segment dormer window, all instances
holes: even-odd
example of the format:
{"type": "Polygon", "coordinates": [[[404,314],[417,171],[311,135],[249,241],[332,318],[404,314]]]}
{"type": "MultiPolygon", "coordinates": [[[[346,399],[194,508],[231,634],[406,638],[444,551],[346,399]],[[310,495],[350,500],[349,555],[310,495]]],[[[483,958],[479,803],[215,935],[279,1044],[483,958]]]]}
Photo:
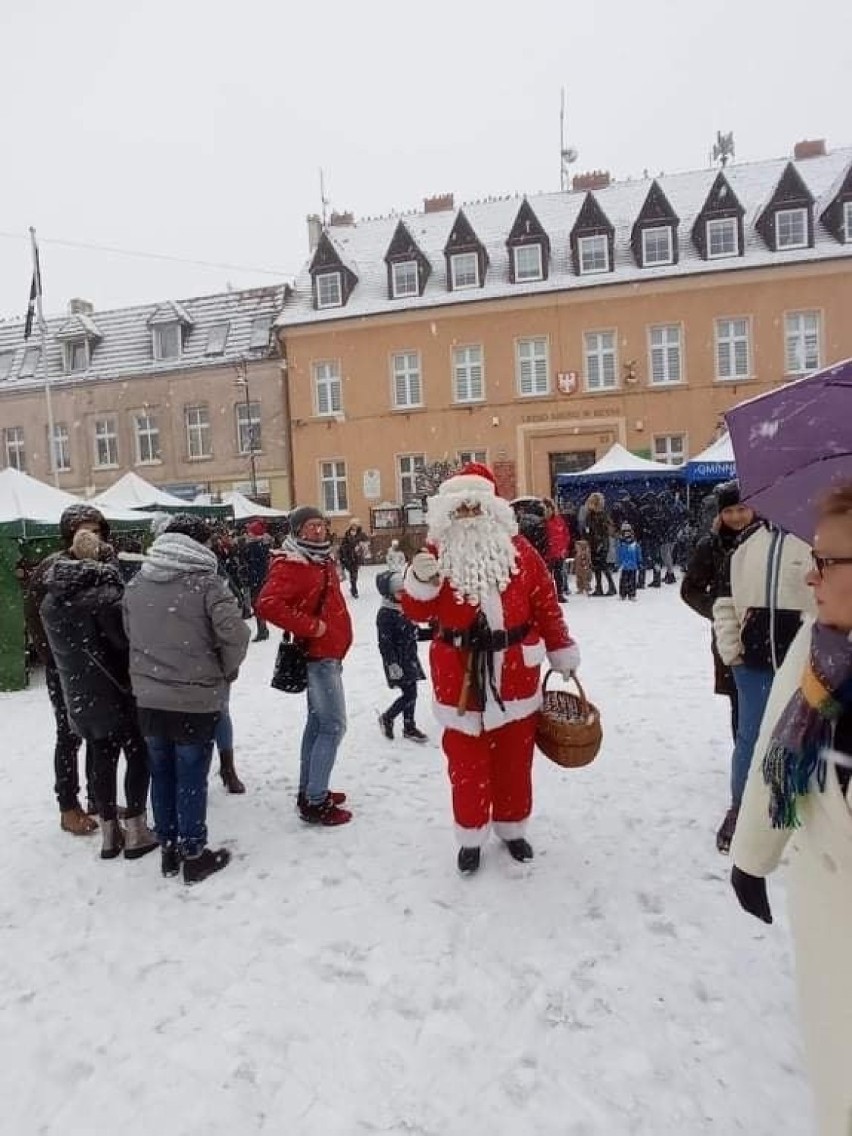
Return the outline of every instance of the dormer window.
{"type": "Polygon", "coordinates": [[[579,264],[580,274],[591,274],[609,271],[609,244],[607,236],[603,234],[592,236],[578,238],[579,256],[579,264]]]}
{"type": "Polygon", "coordinates": [[[775,214],[776,246],[777,250],[803,248],[808,246],[808,211],[804,208],[780,210],[775,214]]]}
{"type": "Polygon", "coordinates": [[[317,273],[316,280],[317,308],[323,309],[343,306],[341,273],[337,272],[317,273]]]}
{"type": "Polygon", "coordinates": [[[208,332],[207,343],[205,353],[208,356],[222,355],[224,353],[230,326],[228,322],[213,325],[208,332]]]}
{"type": "Polygon", "coordinates": [[[673,235],[671,226],[662,226],[642,230],[642,266],[647,267],[663,265],[670,265],[674,262],[673,245],[673,235]]]}
{"type": "Polygon", "coordinates": [[[64,348],[65,373],[85,372],[89,366],[89,341],[84,339],[65,343],[64,348]]]}
{"type": "Polygon", "coordinates": [[[21,365],[19,371],[19,378],[35,376],[38,367],[40,352],[38,348],[27,348],[24,353],[21,365]]]}
{"type": "Polygon", "coordinates": [[[845,243],[852,243],[852,202],[848,201],[844,203],[843,212],[844,221],[843,228],[845,243]]]}
{"type": "Polygon", "coordinates": [[[253,318],[251,325],[249,345],[250,349],[255,350],[268,350],[272,319],[271,315],[265,315],[253,318]]]}
{"type": "Polygon", "coordinates": [[[179,358],[181,354],[181,326],[179,322],[155,324],[152,330],[154,358],[158,361],[166,361],[179,358]]]}
{"type": "Polygon", "coordinates": [[[479,259],[476,253],[472,252],[451,255],[452,289],[455,290],[479,287],[479,259]]]}
{"type": "Polygon", "coordinates": [[[724,258],[739,255],[738,240],[738,223],[736,217],[714,219],[706,221],[706,246],[708,259],[724,258]]]}
{"type": "Polygon", "coordinates": [[[543,279],[543,264],[542,245],[537,242],[530,244],[517,246],[512,249],[514,264],[514,276],[515,282],[522,282],[539,281],[543,279]]]}
{"type": "Polygon", "coordinates": [[[418,264],[415,259],[391,263],[392,279],[392,295],[394,299],[417,296],[419,292],[418,264]]]}

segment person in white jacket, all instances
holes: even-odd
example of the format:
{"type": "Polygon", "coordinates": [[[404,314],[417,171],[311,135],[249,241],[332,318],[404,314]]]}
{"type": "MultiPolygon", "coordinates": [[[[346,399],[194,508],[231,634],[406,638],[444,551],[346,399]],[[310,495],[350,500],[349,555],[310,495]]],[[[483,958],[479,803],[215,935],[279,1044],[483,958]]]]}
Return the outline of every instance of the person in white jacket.
{"type": "Polygon", "coordinates": [[[716,838],[718,851],[728,853],[761,721],[773,678],[801,624],[803,613],[813,612],[813,602],[805,580],[810,562],[808,545],[796,537],[784,534],[761,520],[757,521],[744,531],[728,559],[719,593],[713,607],[713,618],[717,647],[723,663],[731,668],[738,694],[738,722],[731,764],[731,802],[716,838]]]}
{"type": "Polygon", "coordinates": [[[828,497],[817,526],[813,564],[807,580],[816,595],[817,619],[804,624],[773,684],[732,844],[732,883],[743,909],[767,923],[773,922],[764,878],[778,866],[785,849],[789,854],[789,905],[795,947],[798,994],[807,1057],[816,1100],[820,1136],[848,1136],[852,1131],[852,817],[852,483],[828,497]]]}
{"type": "Polygon", "coordinates": [[[405,553],[399,546],[399,541],[396,539],[392,539],[385,560],[386,565],[389,571],[404,574],[408,562],[405,553]]]}

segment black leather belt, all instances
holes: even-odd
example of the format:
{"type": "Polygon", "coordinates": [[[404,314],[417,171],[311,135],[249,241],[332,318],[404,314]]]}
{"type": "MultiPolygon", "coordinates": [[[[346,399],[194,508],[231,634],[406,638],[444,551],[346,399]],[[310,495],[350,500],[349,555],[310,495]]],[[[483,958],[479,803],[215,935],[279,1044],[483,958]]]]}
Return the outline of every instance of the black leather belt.
{"type": "Polygon", "coordinates": [[[491,652],[504,650],[508,647],[524,641],[530,630],[530,623],[506,630],[492,630],[479,627],[463,630],[447,628],[439,628],[438,639],[457,648],[474,648],[491,652]]]}

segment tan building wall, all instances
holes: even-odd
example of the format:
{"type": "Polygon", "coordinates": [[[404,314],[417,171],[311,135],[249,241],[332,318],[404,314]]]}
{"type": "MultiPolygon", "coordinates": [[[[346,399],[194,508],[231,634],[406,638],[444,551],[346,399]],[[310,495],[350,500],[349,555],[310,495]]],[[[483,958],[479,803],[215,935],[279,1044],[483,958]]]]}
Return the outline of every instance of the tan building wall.
{"type": "Polygon", "coordinates": [[[321,463],[345,462],[349,506],[339,516],[357,514],[366,524],[369,506],[400,501],[397,462],[399,455],[424,454],[427,461],[456,457],[459,451],[484,451],[488,461],[499,468],[505,492],[547,494],[551,492],[551,455],[578,453],[600,457],[614,441],[654,456],[654,439],[670,435],[682,436],[685,457],[700,452],[713,440],[723,411],[794,376],[785,373],[785,317],[794,312],[819,313],[819,364],[852,356],[852,266],[838,260],[614,285],[298,326],[280,331],[290,390],[295,502],[322,501],[321,463]],[[745,380],[717,379],[715,320],[744,317],[749,326],[749,377],[745,380]],[[650,383],[649,327],[678,324],[682,331],[682,382],[658,387],[650,383]],[[584,334],[613,329],[617,346],[615,391],[589,393],[586,388],[584,334]],[[548,342],[548,395],[519,396],[516,375],[516,340],[544,336],[548,342]],[[461,404],[453,403],[453,349],[465,345],[483,346],[485,401],[461,404]],[[419,352],[423,407],[409,410],[392,410],[392,354],[405,351],[419,352]],[[342,420],[316,414],[313,367],[323,361],[338,362],[342,383],[342,420]],[[570,395],[557,391],[557,376],[571,371],[579,373],[579,389],[570,395]],[[378,495],[365,496],[364,472],[378,472],[378,495]]]}

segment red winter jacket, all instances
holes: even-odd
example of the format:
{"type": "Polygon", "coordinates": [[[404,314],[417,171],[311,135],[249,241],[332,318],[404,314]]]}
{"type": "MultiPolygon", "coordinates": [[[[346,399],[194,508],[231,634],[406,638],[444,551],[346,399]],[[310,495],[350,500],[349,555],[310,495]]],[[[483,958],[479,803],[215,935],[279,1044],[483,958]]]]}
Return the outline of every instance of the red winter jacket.
{"type": "Polygon", "coordinates": [[[545,523],[547,535],[547,557],[548,561],[560,560],[566,558],[569,554],[571,543],[570,533],[567,524],[559,514],[553,514],[545,523]]]}
{"type": "Polygon", "coordinates": [[[328,658],[343,660],[351,645],[353,638],[351,618],[340,588],[339,578],[333,562],[317,563],[292,552],[272,555],[268,576],[254,604],[255,613],[263,619],[303,640],[307,657],[314,660],[328,658]],[[316,638],[316,630],[321,619],[327,626],[324,634],[316,638]]]}

